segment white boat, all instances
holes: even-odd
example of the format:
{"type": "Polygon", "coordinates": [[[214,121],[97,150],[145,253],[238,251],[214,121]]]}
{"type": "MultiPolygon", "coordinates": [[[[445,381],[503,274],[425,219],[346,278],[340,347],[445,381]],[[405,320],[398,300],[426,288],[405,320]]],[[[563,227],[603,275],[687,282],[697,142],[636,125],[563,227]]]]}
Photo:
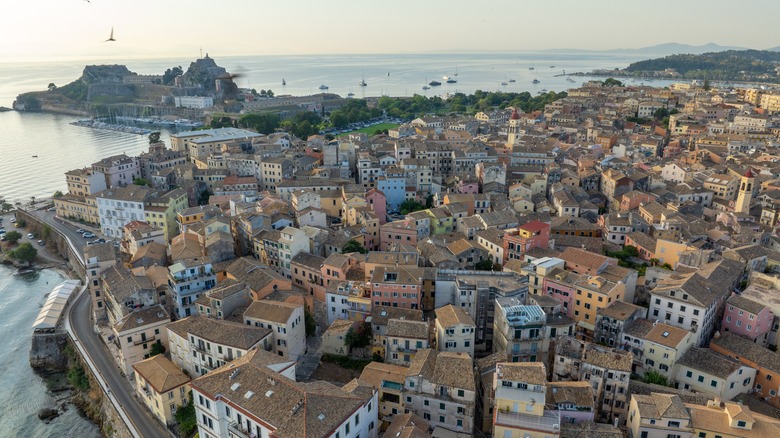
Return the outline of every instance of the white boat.
{"type": "Polygon", "coordinates": [[[329,87],[323,84],[324,85],[322,85],[318,88],[321,90],[327,90],[329,87]]]}
{"type": "Polygon", "coordinates": [[[364,79],[361,79],[360,83],[359,81],[359,86],[363,87],[367,86],[367,84],[364,79]]]}
{"type": "Polygon", "coordinates": [[[447,81],[451,78],[449,76],[445,75],[444,77],[443,75],[443,80],[446,81],[447,81]]]}

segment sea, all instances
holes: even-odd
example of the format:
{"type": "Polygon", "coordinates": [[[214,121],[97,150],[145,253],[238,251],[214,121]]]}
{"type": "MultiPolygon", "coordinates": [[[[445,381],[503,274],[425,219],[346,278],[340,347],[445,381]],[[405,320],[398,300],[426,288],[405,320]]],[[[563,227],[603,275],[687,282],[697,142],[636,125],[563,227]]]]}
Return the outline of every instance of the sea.
{"type": "Polygon", "coordinates": [[[49,291],[65,279],[55,270],[46,270],[22,276],[13,275],[15,271],[5,266],[0,265],[0,379],[3,389],[0,394],[0,437],[66,437],[91,438],[100,436],[99,429],[87,419],[80,416],[74,405],[66,405],[68,409],[48,424],[44,424],[37,417],[37,413],[41,408],[58,407],[63,403],[57,399],[64,394],[52,394],[41,377],[35,373],[29,365],[32,325],[49,291]]]}
{"type": "MultiPolygon", "coordinates": [[[[217,63],[238,76],[236,80],[240,87],[272,91],[277,95],[309,95],[319,93],[321,85],[327,85],[328,92],[345,96],[352,92],[356,97],[425,95],[442,97],[454,92],[472,93],[477,90],[523,92],[564,91],[590,78],[575,77],[575,82],[568,82],[562,73],[589,72],[595,69],[622,68],[641,57],[611,53],[520,52],[512,53],[495,53],[487,52],[380,55],[245,56],[228,58],[211,53],[217,63]],[[433,80],[442,82],[441,86],[422,91],[422,86],[433,80]],[[444,75],[457,80],[454,84],[445,83],[444,75]],[[364,88],[358,85],[361,79],[368,83],[364,88]],[[537,78],[540,84],[531,84],[537,78]]],[[[148,149],[147,136],[70,125],[79,117],[55,114],[0,111],[0,196],[8,202],[27,202],[32,197],[50,197],[56,190],[66,191],[64,172],[89,165],[104,157],[122,153],[135,155],[148,149]]],[[[78,416],[73,407],[49,425],[44,425],[34,415],[55,397],[47,392],[42,380],[33,373],[28,364],[32,323],[46,294],[61,277],[54,271],[43,271],[28,277],[17,277],[7,268],[0,266],[0,388],[0,436],[97,436],[96,428],[78,416]]],[[[48,62],[0,62],[0,106],[10,107],[17,95],[25,92],[46,89],[50,82],[60,86],[78,79],[85,65],[104,64],[123,64],[138,74],[162,74],[168,67],[181,66],[186,70],[193,58],[182,57],[163,59],[126,58],[48,62]]],[[[162,140],[167,142],[171,131],[162,129],[162,140]]],[[[660,80],[651,85],[664,86],[660,80]]]]}

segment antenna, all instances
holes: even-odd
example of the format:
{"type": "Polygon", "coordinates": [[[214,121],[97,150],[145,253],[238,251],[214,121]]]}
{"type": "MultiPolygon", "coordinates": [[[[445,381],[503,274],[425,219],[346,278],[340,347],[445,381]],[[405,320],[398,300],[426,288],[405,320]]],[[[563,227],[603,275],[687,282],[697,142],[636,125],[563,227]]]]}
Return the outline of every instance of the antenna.
{"type": "Polygon", "coordinates": [[[200,47],[200,59],[204,58],[203,57],[203,54],[202,47],[200,47]]]}

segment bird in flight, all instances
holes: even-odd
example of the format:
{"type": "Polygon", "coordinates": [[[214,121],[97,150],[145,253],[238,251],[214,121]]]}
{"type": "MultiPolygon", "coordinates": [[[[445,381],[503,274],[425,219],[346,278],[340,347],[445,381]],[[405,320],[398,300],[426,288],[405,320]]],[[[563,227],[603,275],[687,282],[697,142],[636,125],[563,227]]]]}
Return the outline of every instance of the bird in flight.
{"type": "Polygon", "coordinates": [[[103,42],[116,41],[113,36],[114,32],[113,27],[112,26],[111,31],[109,38],[103,42]]]}

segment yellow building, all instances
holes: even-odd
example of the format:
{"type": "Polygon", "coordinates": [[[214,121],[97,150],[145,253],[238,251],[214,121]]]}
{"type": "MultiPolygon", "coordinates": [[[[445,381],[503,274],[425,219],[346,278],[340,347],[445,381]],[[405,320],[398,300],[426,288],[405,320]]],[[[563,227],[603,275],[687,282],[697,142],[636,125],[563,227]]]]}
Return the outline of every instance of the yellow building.
{"type": "Polygon", "coordinates": [[[679,261],[682,253],[686,251],[693,251],[698,250],[697,248],[686,244],[662,239],[656,240],[655,257],[659,260],[659,264],[665,264],[667,263],[674,269],[679,261]]]}
{"type": "Polygon", "coordinates": [[[358,380],[360,383],[372,386],[378,390],[379,406],[378,416],[384,427],[392,420],[394,416],[404,414],[403,388],[406,374],[409,368],[402,366],[389,364],[378,362],[370,362],[363,370],[358,380]]]}
{"type": "Polygon", "coordinates": [[[617,283],[600,276],[581,275],[574,285],[576,287],[573,317],[577,323],[577,330],[586,338],[590,339],[594,331],[597,312],[614,301],[621,301],[625,296],[626,288],[624,283],[617,283]]]}
{"type": "Polygon", "coordinates": [[[95,198],[90,196],[85,197],[66,194],[60,197],[54,198],[55,210],[58,217],[81,221],[98,225],[99,223],[99,218],[97,206],[95,198]]]}
{"type": "Polygon", "coordinates": [[[188,197],[186,192],[180,189],[176,189],[156,198],[152,199],[144,209],[145,221],[151,225],[161,228],[164,232],[165,241],[170,241],[170,239],[179,233],[178,224],[178,212],[188,209],[188,197]]]}
{"type": "Polygon", "coordinates": [[[188,403],[190,391],[189,383],[191,379],[186,375],[172,362],[161,354],[155,356],[137,363],[133,365],[136,392],[152,414],[166,425],[175,423],[175,413],[178,408],[188,403]]]}
{"type": "Polygon", "coordinates": [[[545,367],[543,363],[533,362],[517,363],[497,363],[493,384],[494,398],[494,419],[493,436],[507,438],[560,438],[560,418],[555,412],[545,408],[546,402],[546,389],[547,383],[545,367]]]}

